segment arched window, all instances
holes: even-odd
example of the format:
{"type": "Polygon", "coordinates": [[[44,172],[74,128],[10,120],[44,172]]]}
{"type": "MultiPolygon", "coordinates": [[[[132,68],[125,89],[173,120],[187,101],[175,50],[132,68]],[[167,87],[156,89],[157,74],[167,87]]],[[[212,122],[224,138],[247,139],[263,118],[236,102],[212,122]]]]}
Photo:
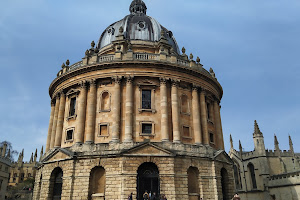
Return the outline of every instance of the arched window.
{"type": "Polygon", "coordinates": [[[111,105],[110,107],[110,96],[109,92],[105,91],[101,94],[101,106],[100,110],[103,112],[103,111],[106,112],[110,111],[111,107],[110,109],[111,105]]]}
{"type": "Polygon", "coordinates": [[[187,172],[188,174],[188,190],[189,198],[192,199],[199,199],[200,194],[199,183],[199,173],[198,169],[194,167],[190,167],[187,172]]]}
{"type": "Polygon", "coordinates": [[[229,183],[229,179],[227,170],[224,168],[222,168],[221,171],[221,180],[222,190],[223,200],[228,200],[232,197],[229,197],[229,190],[228,192],[229,186],[228,187],[229,183]]]}
{"type": "Polygon", "coordinates": [[[251,163],[249,163],[248,166],[248,170],[252,187],[252,189],[257,189],[257,186],[255,174],[255,169],[253,164],[251,163]]]}
{"type": "Polygon", "coordinates": [[[186,113],[186,114],[190,112],[189,109],[189,105],[188,96],[184,94],[181,96],[181,111],[182,113],[186,113]]]}
{"type": "Polygon", "coordinates": [[[61,198],[62,191],[63,177],[63,173],[62,169],[58,167],[59,168],[55,168],[52,173],[50,179],[50,188],[49,186],[51,198],[49,199],[56,200],[60,200],[61,198]]]}
{"type": "Polygon", "coordinates": [[[92,169],[90,174],[89,191],[89,199],[92,199],[92,196],[95,194],[97,194],[97,196],[101,196],[104,197],[105,195],[105,188],[106,182],[105,169],[102,167],[96,167],[92,169]]]}
{"type": "Polygon", "coordinates": [[[234,164],[234,171],[235,185],[237,190],[242,189],[241,177],[240,172],[240,167],[239,169],[238,165],[234,164]]]}

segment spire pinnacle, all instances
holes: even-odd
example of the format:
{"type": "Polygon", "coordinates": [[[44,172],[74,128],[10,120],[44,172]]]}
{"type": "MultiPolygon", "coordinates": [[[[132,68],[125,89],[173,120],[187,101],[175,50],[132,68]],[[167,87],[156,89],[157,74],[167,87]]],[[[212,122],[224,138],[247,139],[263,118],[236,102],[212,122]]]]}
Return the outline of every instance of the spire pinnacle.
{"type": "Polygon", "coordinates": [[[239,142],[239,149],[242,153],[242,145],[240,139],[239,142]]]}
{"type": "Polygon", "coordinates": [[[274,142],[275,150],[279,150],[279,144],[276,134],[274,134],[274,142]]]}
{"type": "Polygon", "coordinates": [[[32,151],[31,157],[29,162],[32,163],[33,161],[33,153],[32,151]]]}
{"type": "Polygon", "coordinates": [[[259,128],[257,121],[255,119],[254,124],[254,131],[253,135],[263,135],[259,128]]]}
{"type": "Polygon", "coordinates": [[[292,139],[290,135],[289,136],[289,144],[290,150],[293,154],[294,152],[294,151],[292,139]]]}
{"type": "Polygon", "coordinates": [[[141,0],[133,0],[130,6],[129,10],[131,14],[146,14],[147,8],[145,3],[141,0]]]}
{"type": "Polygon", "coordinates": [[[233,141],[231,133],[230,135],[230,141],[231,149],[233,149],[233,141]]]}

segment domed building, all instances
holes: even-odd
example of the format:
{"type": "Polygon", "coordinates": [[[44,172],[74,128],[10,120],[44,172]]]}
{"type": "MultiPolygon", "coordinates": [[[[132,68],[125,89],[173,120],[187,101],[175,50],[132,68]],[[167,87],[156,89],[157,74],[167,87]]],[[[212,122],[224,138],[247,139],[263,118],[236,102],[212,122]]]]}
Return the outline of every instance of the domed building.
{"type": "Polygon", "coordinates": [[[51,84],[49,90],[51,101],[51,110],[46,150],[37,173],[33,199],[97,199],[116,200],[125,199],[133,192],[133,199],[141,199],[145,191],[160,195],[164,194],[170,200],[188,199],[193,200],[203,199],[228,200],[234,195],[233,162],[224,151],[224,146],[220,113],[220,101],[224,93],[211,68],[209,72],[200,64],[200,59],[193,60],[193,55],[187,56],[184,47],[181,53],[172,32],[146,14],[147,8],[143,0],[133,0],[130,6],[130,14],[106,28],[97,43],[91,42],[91,48],[85,52],[85,57],[80,61],[71,65],[67,60],[51,84]]]}

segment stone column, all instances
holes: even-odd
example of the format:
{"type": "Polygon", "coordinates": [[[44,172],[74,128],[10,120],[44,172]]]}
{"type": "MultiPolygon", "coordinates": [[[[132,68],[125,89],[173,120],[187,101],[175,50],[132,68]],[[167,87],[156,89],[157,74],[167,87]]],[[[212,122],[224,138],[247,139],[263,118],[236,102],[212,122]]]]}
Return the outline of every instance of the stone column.
{"type": "Polygon", "coordinates": [[[192,94],[192,110],[193,124],[194,132],[195,144],[201,144],[202,142],[201,126],[200,117],[199,100],[198,93],[198,89],[197,87],[193,87],[192,94]]]}
{"type": "Polygon", "coordinates": [[[120,140],[120,118],[121,100],[120,102],[121,96],[121,88],[120,90],[121,78],[119,77],[115,77],[113,78],[115,83],[114,89],[113,108],[112,107],[113,115],[112,133],[112,142],[114,142],[118,143],[120,140]]]}
{"type": "Polygon", "coordinates": [[[51,110],[49,123],[48,132],[47,138],[46,149],[46,153],[50,148],[51,139],[52,129],[54,116],[55,106],[54,102],[51,99],[51,110]]]}
{"type": "Polygon", "coordinates": [[[173,142],[178,143],[180,143],[180,129],[179,114],[178,91],[178,81],[172,81],[171,95],[172,113],[173,132],[173,142]]]}
{"type": "Polygon", "coordinates": [[[133,126],[133,88],[133,77],[128,76],[127,78],[126,76],[126,95],[125,114],[125,138],[124,142],[132,142],[133,126]]]}
{"type": "Polygon", "coordinates": [[[214,114],[216,134],[217,142],[217,148],[222,149],[224,149],[224,142],[223,138],[222,127],[220,113],[220,108],[219,104],[217,100],[215,100],[214,103],[214,114]]]}
{"type": "Polygon", "coordinates": [[[160,89],[161,107],[161,133],[162,141],[169,141],[169,134],[168,117],[168,109],[167,92],[167,84],[166,86],[167,80],[164,78],[160,78],[160,89]]]}
{"type": "Polygon", "coordinates": [[[65,109],[66,97],[62,90],[62,92],[60,94],[60,102],[58,114],[57,123],[56,133],[55,140],[55,147],[61,147],[62,134],[63,130],[64,118],[65,109]]]}
{"type": "Polygon", "coordinates": [[[96,107],[97,93],[96,80],[92,79],[90,82],[90,88],[87,99],[87,118],[86,137],[86,143],[90,143],[88,144],[94,143],[95,130],[96,114],[96,107]]]}
{"type": "Polygon", "coordinates": [[[78,105],[78,110],[77,127],[76,125],[77,131],[75,129],[75,142],[78,143],[83,143],[84,139],[85,122],[86,116],[86,109],[87,91],[86,83],[84,80],[81,85],[80,97],[78,105]]]}
{"type": "Polygon", "coordinates": [[[59,108],[60,100],[58,96],[56,96],[55,99],[56,102],[55,103],[54,120],[53,118],[52,132],[51,135],[50,150],[51,149],[54,147],[55,143],[56,132],[57,122],[59,108]]]}
{"type": "Polygon", "coordinates": [[[200,93],[200,103],[201,119],[203,138],[204,145],[205,144],[209,144],[208,126],[207,123],[207,109],[205,97],[206,93],[202,88],[202,91],[200,93]]]}

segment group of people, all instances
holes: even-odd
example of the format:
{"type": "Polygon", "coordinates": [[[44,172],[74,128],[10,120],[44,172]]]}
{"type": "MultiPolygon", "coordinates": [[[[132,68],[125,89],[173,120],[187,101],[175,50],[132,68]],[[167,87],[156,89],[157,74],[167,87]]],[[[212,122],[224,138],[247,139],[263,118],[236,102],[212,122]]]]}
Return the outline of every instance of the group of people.
{"type": "MultiPolygon", "coordinates": [[[[153,192],[152,194],[151,190],[148,194],[147,189],[143,195],[143,200],[167,200],[166,196],[163,194],[160,195],[160,197],[155,193],[157,192],[153,192]]],[[[133,193],[132,193],[128,196],[128,200],[133,200],[133,193]]]]}
{"type": "MultiPolygon", "coordinates": [[[[166,196],[164,194],[160,195],[160,196],[159,198],[155,192],[151,193],[151,190],[148,194],[147,189],[143,195],[143,200],[167,200],[166,196]]],[[[238,194],[236,193],[232,199],[233,200],[240,200],[240,198],[238,194]]],[[[132,193],[128,196],[128,200],[133,200],[133,193],[132,193]]],[[[200,198],[200,200],[203,200],[203,198],[200,198]]]]}

